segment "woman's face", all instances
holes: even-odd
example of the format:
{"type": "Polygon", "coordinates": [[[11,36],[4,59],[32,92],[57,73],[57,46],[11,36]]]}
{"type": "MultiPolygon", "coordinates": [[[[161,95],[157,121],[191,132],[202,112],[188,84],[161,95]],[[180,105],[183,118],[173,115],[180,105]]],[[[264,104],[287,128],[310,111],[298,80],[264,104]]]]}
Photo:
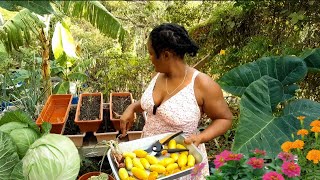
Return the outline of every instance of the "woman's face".
{"type": "Polygon", "coordinates": [[[148,40],[147,47],[151,61],[155,68],[156,73],[157,72],[160,72],[161,70],[161,55],[158,59],[155,52],[151,44],[151,40],[148,40]]]}

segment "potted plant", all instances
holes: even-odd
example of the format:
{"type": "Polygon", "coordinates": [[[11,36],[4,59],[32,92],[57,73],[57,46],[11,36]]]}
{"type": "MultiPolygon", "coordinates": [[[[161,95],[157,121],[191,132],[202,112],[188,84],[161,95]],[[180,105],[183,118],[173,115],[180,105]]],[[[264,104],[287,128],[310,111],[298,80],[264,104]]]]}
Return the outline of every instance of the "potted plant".
{"type": "Polygon", "coordinates": [[[36,121],[36,124],[40,127],[43,122],[48,122],[53,125],[52,126],[51,133],[62,134],[64,126],[68,116],[72,99],[72,95],[70,94],[65,94],[63,95],[57,94],[53,95],[50,95],[36,121]]]}
{"type": "Polygon", "coordinates": [[[120,130],[120,118],[122,114],[128,106],[132,103],[133,103],[133,98],[131,93],[129,92],[113,92],[111,93],[110,94],[110,100],[109,98],[110,104],[110,119],[116,129],[116,130],[120,130]]]}
{"type": "Polygon", "coordinates": [[[86,134],[85,132],[83,133],[80,132],[79,126],[74,123],[75,116],[76,112],[77,105],[71,105],[68,118],[66,122],[65,128],[63,134],[64,135],[68,137],[68,138],[72,140],[75,145],[75,146],[80,147],[83,145],[83,138],[84,138],[86,134]]]}
{"type": "Polygon", "coordinates": [[[103,140],[107,141],[116,139],[116,137],[119,133],[119,131],[115,129],[111,121],[110,120],[110,107],[108,103],[104,103],[103,106],[103,120],[99,127],[99,128],[95,133],[94,131],[94,136],[96,136],[98,144],[99,143],[103,141],[103,140]]]}
{"type": "Polygon", "coordinates": [[[102,121],[103,113],[103,97],[102,93],[98,92],[100,93],[86,93],[80,94],[79,102],[78,103],[74,122],[79,126],[81,132],[93,132],[97,131],[102,121]]]}
{"type": "Polygon", "coordinates": [[[77,179],[79,180],[114,180],[114,178],[110,175],[102,172],[98,172],[98,171],[96,172],[89,172],[85,174],[84,174],[77,179]]]}

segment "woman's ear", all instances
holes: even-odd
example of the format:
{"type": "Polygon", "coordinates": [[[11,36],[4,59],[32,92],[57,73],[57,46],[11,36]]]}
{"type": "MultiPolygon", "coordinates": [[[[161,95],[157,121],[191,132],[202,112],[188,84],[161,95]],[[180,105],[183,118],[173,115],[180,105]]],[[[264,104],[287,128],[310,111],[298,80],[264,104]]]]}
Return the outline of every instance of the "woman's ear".
{"type": "Polygon", "coordinates": [[[170,59],[172,56],[173,55],[172,52],[168,51],[163,51],[163,57],[166,59],[170,59]]]}

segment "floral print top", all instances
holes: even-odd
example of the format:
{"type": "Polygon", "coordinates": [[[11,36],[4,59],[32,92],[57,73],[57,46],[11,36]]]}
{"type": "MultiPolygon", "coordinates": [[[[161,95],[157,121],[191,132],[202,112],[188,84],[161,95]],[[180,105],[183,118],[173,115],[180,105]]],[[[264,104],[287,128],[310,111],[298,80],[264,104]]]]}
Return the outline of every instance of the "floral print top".
{"type": "MultiPolygon", "coordinates": [[[[186,136],[197,133],[197,129],[199,121],[201,117],[201,112],[196,99],[194,91],[194,82],[196,77],[199,73],[199,71],[194,71],[191,82],[186,86],[174,95],[162,103],[156,110],[155,114],[153,114],[154,106],[155,104],[153,98],[153,90],[157,79],[159,75],[159,73],[152,79],[149,85],[143,94],[141,100],[141,105],[142,109],[146,112],[147,116],[144,128],[143,129],[143,137],[147,137],[155,135],[160,134],[171,132],[177,132],[182,130],[186,136]]],[[[209,170],[207,157],[206,150],[204,144],[200,144],[198,148],[201,150],[204,156],[203,162],[206,164],[201,173],[203,175],[209,175],[209,170]]],[[[190,175],[179,179],[193,179],[190,175]]],[[[198,177],[195,179],[204,179],[204,177],[198,177]]]]}

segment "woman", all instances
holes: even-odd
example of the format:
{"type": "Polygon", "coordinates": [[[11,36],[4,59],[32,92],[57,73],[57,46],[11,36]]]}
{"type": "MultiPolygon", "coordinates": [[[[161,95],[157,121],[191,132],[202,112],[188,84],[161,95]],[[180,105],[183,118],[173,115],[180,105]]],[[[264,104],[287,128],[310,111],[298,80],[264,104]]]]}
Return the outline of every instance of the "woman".
{"type": "MultiPolygon", "coordinates": [[[[222,91],[218,84],[211,79],[208,75],[204,74],[189,66],[184,61],[185,54],[189,54],[195,56],[199,48],[190,38],[184,27],[175,24],[167,23],[155,27],[150,34],[147,46],[150,56],[151,61],[155,68],[156,74],[143,94],[140,100],[130,105],[125,111],[121,117],[121,127],[122,135],[125,135],[127,131],[132,125],[134,117],[134,112],[138,112],[147,111],[147,117],[143,131],[143,137],[146,137],[169,132],[176,132],[182,130],[186,135],[185,143],[194,143],[205,155],[204,161],[206,165],[202,172],[203,175],[209,175],[209,170],[207,157],[204,143],[212,139],[225,133],[232,126],[232,115],[223,97],[222,91]],[[198,122],[204,112],[213,122],[201,133],[197,132],[198,122]]],[[[190,177],[186,177],[183,179],[190,179],[190,177]]]]}

